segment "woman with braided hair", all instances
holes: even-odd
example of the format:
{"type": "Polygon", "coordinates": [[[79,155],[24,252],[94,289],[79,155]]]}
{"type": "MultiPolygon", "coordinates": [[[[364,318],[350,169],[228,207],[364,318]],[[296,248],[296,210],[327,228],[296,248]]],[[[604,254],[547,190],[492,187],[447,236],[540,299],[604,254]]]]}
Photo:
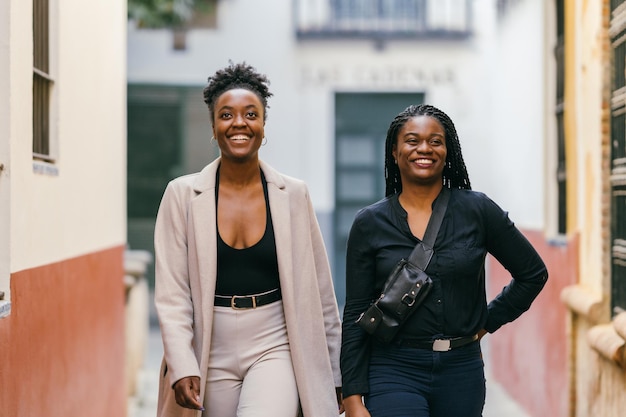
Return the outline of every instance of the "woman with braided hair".
{"type": "Polygon", "coordinates": [[[527,310],[546,283],[548,273],[541,258],[504,211],[483,193],[472,191],[454,124],[444,112],[430,105],[411,105],[394,118],[387,132],[385,158],[386,198],[359,211],[354,220],[348,239],[346,269],[346,301],[343,318],[341,361],[344,403],[347,417],[481,417],[485,399],[485,379],[480,340],[487,332],[492,333],[505,324],[514,320],[527,310]],[[399,260],[406,259],[423,237],[436,202],[445,187],[450,198],[434,246],[434,253],[425,271],[433,280],[432,287],[424,301],[405,323],[391,342],[386,344],[368,335],[355,321],[380,294],[385,280],[399,260]],[[492,254],[511,274],[512,280],[494,300],[486,302],[484,261],[487,253],[492,254]]]}
{"type": "Polygon", "coordinates": [[[341,325],[326,252],[307,187],[302,181],[283,175],[259,159],[258,151],[265,140],[264,130],[270,94],[267,77],[245,63],[231,64],[209,77],[203,98],[209,109],[213,136],[221,155],[200,172],[175,179],[168,184],[158,212],[155,231],[155,300],[164,346],[164,357],[161,368],[158,407],[158,417],[264,417],[315,417],[340,415],[341,407],[339,358],[341,325]]]}

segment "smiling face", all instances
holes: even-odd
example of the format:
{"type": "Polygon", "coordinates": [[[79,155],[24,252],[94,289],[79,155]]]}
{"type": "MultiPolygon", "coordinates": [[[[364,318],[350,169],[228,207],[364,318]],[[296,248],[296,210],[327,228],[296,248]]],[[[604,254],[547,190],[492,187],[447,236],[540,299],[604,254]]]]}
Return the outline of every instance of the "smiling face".
{"type": "Polygon", "coordinates": [[[242,161],[257,157],[259,148],[264,137],[264,108],[262,102],[255,93],[243,88],[237,88],[226,91],[216,100],[214,108],[213,133],[221,151],[222,158],[242,161]]]}
{"type": "Polygon", "coordinates": [[[398,133],[392,154],[398,166],[403,187],[410,183],[422,185],[430,185],[442,182],[444,168],[446,163],[447,151],[444,128],[434,117],[420,115],[408,119],[398,133]]]}

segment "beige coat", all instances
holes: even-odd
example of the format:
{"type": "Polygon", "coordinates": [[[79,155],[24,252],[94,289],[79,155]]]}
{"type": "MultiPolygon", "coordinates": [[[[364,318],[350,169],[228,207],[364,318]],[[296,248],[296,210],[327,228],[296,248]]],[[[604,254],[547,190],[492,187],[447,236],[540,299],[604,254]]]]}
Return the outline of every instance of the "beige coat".
{"type": "MultiPolygon", "coordinates": [[[[155,289],[155,300],[164,346],[164,359],[161,370],[157,417],[199,417],[201,412],[179,407],[175,401],[172,386],[179,379],[188,376],[199,376],[202,380],[200,398],[204,397],[204,383],[209,360],[216,275],[216,203],[215,199],[216,171],[220,162],[219,158],[198,173],[181,177],[170,182],[165,191],[158,213],[155,230],[156,280],[155,289]]],[[[304,417],[329,417],[338,415],[335,386],[341,386],[339,363],[340,337],[340,321],[326,251],[306,186],[303,182],[283,175],[261,161],[261,166],[268,184],[268,195],[275,237],[281,288],[288,335],[300,399],[304,417]]]]}

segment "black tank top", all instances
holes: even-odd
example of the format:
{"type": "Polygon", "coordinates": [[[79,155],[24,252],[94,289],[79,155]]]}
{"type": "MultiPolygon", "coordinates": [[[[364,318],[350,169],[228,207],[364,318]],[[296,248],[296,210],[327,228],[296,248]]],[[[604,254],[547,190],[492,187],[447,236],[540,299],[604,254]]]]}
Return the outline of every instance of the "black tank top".
{"type": "MultiPolygon", "coordinates": [[[[216,223],[217,235],[217,270],[216,295],[230,296],[237,295],[251,295],[279,288],[279,276],[274,233],[269,204],[267,184],[264,174],[261,170],[261,177],[266,206],[266,226],[264,234],[259,242],[250,247],[242,249],[236,249],[223,242],[216,223]]],[[[216,211],[219,185],[219,170],[218,170],[216,186],[216,211]]]]}

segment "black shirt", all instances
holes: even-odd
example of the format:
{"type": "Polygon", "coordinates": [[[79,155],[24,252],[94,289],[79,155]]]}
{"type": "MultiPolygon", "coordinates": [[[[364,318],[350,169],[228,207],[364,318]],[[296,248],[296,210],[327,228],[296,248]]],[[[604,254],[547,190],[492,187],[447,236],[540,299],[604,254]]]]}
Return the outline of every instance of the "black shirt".
{"type": "MultiPolygon", "coordinates": [[[[425,272],[433,279],[433,288],[424,302],[409,319],[397,337],[430,340],[434,337],[452,337],[472,335],[483,328],[490,332],[515,319],[528,309],[545,284],[547,277],[547,269],[538,254],[509,218],[505,212],[483,193],[467,190],[453,189],[447,210],[434,245],[434,254],[425,272]],[[487,252],[491,254],[511,273],[513,279],[488,306],[486,301],[484,264],[487,252]]],[[[341,366],[344,396],[368,393],[369,340],[366,333],[354,321],[379,296],[386,278],[400,259],[408,257],[419,240],[411,233],[407,219],[407,214],[398,201],[398,195],[393,195],[359,211],[354,220],[348,240],[346,264],[346,301],[344,310],[341,358],[341,366]]]]}
{"type": "MultiPolygon", "coordinates": [[[[266,178],[261,170],[261,176],[266,206],[266,227],[263,237],[257,243],[250,247],[242,249],[235,249],[224,242],[218,230],[217,237],[217,267],[216,294],[224,296],[259,294],[280,287],[274,230],[270,210],[266,178]]],[[[216,206],[217,201],[219,182],[218,178],[216,190],[216,206]]]]}

